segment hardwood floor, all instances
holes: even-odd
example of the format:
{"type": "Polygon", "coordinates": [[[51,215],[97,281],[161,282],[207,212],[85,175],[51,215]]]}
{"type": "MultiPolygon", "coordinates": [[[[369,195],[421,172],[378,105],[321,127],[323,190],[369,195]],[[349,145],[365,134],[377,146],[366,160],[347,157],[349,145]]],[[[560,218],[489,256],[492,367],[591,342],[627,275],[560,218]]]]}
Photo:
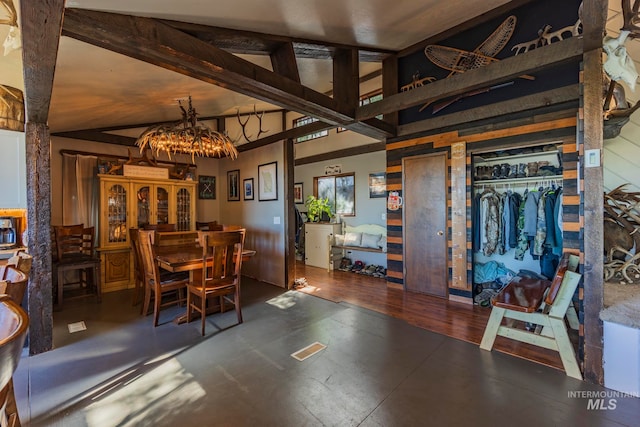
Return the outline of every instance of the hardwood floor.
{"type": "MultiPolygon", "coordinates": [[[[298,289],[298,291],[336,302],[344,302],[401,319],[412,325],[437,333],[479,345],[490,314],[491,309],[474,305],[451,301],[418,293],[406,292],[398,289],[388,288],[384,279],[336,270],[329,272],[325,269],[308,266],[299,261],[296,265],[296,278],[306,277],[308,285],[298,289]]],[[[511,340],[498,336],[493,349],[562,370],[562,364],[558,353],[550,350],[511,340]]],[[[575,347],[578,339],[578,332],[569,329],[569,333],[575,347]]]]}

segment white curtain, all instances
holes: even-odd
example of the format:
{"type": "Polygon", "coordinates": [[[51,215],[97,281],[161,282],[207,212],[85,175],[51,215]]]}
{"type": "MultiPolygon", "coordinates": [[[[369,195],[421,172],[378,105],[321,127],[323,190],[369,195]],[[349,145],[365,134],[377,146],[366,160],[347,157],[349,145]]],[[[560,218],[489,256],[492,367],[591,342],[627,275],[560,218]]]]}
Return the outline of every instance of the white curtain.
{"type": "Polygon", "coordinates": [[[97,231],[98,220],[99,202],[98,180],[96,175],[97,165],[97,156],[74,155],[64,154],[63,159],[62,177],[63,185],[62,191],[63,195],[63,225],[82,224],[86,227],[95,226],[97,231]]]}

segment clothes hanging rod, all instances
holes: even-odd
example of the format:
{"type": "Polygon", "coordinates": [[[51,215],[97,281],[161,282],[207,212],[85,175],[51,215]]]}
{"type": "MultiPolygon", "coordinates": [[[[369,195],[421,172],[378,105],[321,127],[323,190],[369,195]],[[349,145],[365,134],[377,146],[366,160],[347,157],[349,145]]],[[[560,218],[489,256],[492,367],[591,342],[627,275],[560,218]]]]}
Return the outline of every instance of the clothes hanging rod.
{"type": "Polygon", "coordinates": [[[554,175],[552,176],[547,176],[533,177],[521,178],[503,179],[489,180],[475,181],[474,186],[490,185],[499,184],[521,184],[526,185],[530,183],[547,182],[554,182],[563,181],[563,175],[554,175]]]}

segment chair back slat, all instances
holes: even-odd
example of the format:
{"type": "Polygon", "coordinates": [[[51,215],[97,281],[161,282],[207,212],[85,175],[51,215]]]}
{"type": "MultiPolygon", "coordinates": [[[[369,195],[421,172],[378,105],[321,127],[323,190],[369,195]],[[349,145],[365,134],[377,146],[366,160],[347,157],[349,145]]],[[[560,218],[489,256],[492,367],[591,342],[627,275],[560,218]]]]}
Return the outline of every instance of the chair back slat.
{"type": "Polygon", "coordinates": [[[94,256],[95,227],[86,227],[82,224],[68,226],[55,226],[54,231],[56,242],[56,251],[58,259],[72,256],[85,255],[94,256]]]}
{"type": "Polygon", "coordinates": [[[157,283],[159,286],[159,272],[158,265],[156,261],[155,250],[152,239],[154,231],[150,230],[139,230],[138,232],[139,246],[142,264],[143,273],[145,281],[145,286],[149,286],[154,287],[157,283]]]}
{"type": "Polygon", "coordinates": [[[567,271],[571,271],[575,272],[578,266],[579,260],[577,256],[565,251],[560,260],[547,294],[544,301],[547,306],[552,306],[562,285],[567,271]]]}
{"type": "Polygon", "coordinates": [[[215,286],[219,284],[232,284],[236,283],[240,275],[242,259],[242,251],[244,243],[245,233],[244,229],[230,231],[217,231],[199,232],[199,239],[201,243],[203,251],[203,267],[202,276],[205,287],[215,286]]]}
{"type": "Polygon", "coordinates": [[[166,224],[162,223],[160,224],[144,224],[142,228],[145,230],[153,230],[161,232],[173,232],[177,231],[177,227],[176,224],[166,224]]]}
{"type": "Polygon", "coordinates": [[[135,228],[130,228],[129,231],[130,242],[134,257],[134,269],[137,280],[144,282],[143,263],[140,250],[139,235],[139,230],[135,228]]]}
{"type": "Polygon", "coordinates": [[[8,294],[17,304],[21,305],[25,294],[28,282],[28,275],[12,265],[8,265],[0,267],[0,276],[1,280],[6,281],[6,287],[3,293],[8,294]]]}
{"type": "Polygon", "coordinates": [[[152,241],[157,247],[174,246],[193,246],[196,244],[198,237],[198,231],[186,231],[162,232],[156,231],[152,241]]]}

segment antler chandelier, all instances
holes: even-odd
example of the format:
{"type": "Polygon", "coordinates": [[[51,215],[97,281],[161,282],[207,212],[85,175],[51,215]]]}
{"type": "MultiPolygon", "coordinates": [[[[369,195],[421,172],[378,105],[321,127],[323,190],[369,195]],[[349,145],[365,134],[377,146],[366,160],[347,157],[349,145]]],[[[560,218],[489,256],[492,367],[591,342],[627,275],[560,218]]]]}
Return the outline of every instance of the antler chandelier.
{"type": "Polygon", "coordinates": [[[215,157],[220,158],[225,156],[234,160],[238,157],[238,152],[232,141],[226,134],[213,130],[197,121],[197,114],[192,105],[191,97],[189,97],[187,111],[179,100],[179,106],[182,112],[182,121],[158,124],[150,127],[137,139],[136,143],[142,153],[147,147],[155,152],[156,156],[161,152],[165,152],[171,160],[171,155],[182,154],[190,155],[193,162],[196,156],[203,157],[215,157]]]}

